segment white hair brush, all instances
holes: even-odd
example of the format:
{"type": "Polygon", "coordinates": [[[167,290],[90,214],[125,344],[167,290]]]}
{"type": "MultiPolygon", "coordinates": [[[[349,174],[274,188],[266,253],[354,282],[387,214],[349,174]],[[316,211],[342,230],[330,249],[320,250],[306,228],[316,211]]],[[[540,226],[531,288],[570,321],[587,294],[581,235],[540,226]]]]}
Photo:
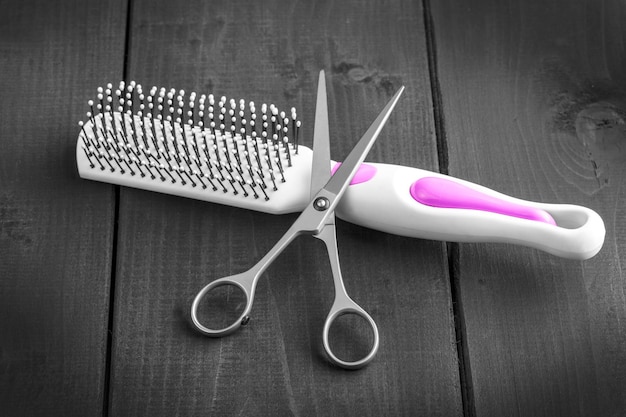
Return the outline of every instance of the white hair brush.
{"type": "MultiPolygon", "coordinates": [[[[264,103],[258,111],[253,102],[231,100],[177,90],[153,87],[145,94],[140,84],[123,82],[114,90],[111,84],[98,88],[96,99],[88,101],[87,121],[81,121],[76,153],[79,175],[84,178],[181,196],[275,214],[301,211],[308,204],[312,150],[299,144],[301,124],[293,107],[288,114],[264,103]]],[[[461,242],[502,242],[530,246],[565,258],[584,259],[592,257],[602,248],[605,232],[603,221],[596,212],[581,206],[538,203],[517,199],[469,182],[425,170],[388,164],[367,163],[362,165],[336,210],[338,216],[347,221],[377,230],[410,237],[461,242]]]]}

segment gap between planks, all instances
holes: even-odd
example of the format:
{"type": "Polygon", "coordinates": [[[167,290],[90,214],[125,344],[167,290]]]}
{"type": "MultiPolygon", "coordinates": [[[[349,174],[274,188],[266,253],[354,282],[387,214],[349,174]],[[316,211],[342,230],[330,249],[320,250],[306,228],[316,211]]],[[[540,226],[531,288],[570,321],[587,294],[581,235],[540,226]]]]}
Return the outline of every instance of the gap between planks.
{"type": "MultiPolygon", "coordinates": [[[[109,305],[106,341],[106,349],[105,372],[103,394],[103,416],[108,417],[110,412],[111,396],[112,351],[113,345],[115,305],[116,274],[117,270],[117,258],[119,227],[120,199],[120,185],[114,185],[114,212],[112,242],[112,254],[110,278],[109,305]]],[[[132,0],[127,0],[124,46],[123,69],[122,80],[128,81],[128,73],[130,66],[130,62],[129,58],[130,54],[132,26],[132,0]]]]}
{"type": "MultiPolygon", "coordinates": [[[[466,327],[462,301],[460,294],[459,265],[459,243],[447,242],[446,245],[450,290],[452,305],[461,392],[463,412],[464,417],[475,417],[476,413],[469,353],[467,345],[466,327]]],[[[449,174],[449,164],[447,140],[444,113],[441,90],[438,75],[437,54],[434,25],[431,9],[430,0],[423,0],[423,14],[432,102],[439,170],[443,174],[449,174]]]]}

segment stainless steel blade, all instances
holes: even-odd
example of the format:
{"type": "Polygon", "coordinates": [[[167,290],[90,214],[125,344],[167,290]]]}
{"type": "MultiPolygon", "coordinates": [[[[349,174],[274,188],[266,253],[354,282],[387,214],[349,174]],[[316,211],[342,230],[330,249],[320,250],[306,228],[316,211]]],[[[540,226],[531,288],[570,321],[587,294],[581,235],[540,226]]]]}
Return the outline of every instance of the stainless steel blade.
{"type": "Polygon", "coordinates": [[[343,194],[374,143],[387,120],[398,101],[404,89],[403,85],[395,94],[359,141],[354,147],[339,168],[323,188],[327,191],[337,196],[332,203],[332,208],[334,208],[343,194]]]}
{"type": "Polygon", "coordinates": [[[311,178],[310,193],[311,200],[328,181],[331,175],[330,162],[329,126],[325,75],[324,70],[321,70],[319,76],[313,139],[313,152],[311,178]]]}

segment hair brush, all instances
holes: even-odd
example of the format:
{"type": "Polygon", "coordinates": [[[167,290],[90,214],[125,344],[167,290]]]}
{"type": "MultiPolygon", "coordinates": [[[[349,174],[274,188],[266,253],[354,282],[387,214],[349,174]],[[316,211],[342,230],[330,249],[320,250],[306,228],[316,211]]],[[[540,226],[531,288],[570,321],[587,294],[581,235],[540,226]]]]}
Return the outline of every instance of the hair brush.
{"type": "MultiPolygon", "coordinates": [[[[96,98],[88,102],[87,120],[81,121],[76,153],[79,175],[84,178],[186,197],[274,214],[302,211],[308,202],[312,151],[299,143],[301,124],[293,107],[288,114],[274,106],[263,104],[258,110],[253,102],[239,101],[179,90],[153,87],[145,95],[140,84],[121,82],[115,91],[111,84],[98,88],[96,98]]],[[[602,248],[605,232],[603,221],[596,212],[582,206],[539,203],[513,198],[482,186],[441,174],[415,168],[379,163],[363,163],[337,208],[337,215],[344,220],[377,230],[404,236],[458,242],[501,242],[530,246],[565,258],[584,259],[592,257],[602,248]]]]}

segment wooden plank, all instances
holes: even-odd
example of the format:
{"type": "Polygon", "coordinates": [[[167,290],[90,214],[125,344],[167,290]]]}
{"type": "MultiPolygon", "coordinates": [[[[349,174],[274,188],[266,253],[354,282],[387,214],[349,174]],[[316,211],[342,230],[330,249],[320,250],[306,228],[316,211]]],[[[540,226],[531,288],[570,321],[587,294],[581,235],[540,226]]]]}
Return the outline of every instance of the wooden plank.
{"type": "Polygon", "coordinates": [[[546,1],[479,1],[466,6],[452,1],[432,2],[439,72],[451,174],[524,199],[585,205],[599,212],[607,225],[606,245],[597,257],[584,262],[564,260],[529,249],[500,245],[460,244],[456,277],[464,316],[474,412],[480,416],[614,416],[626,414],[626,335],[623,324],[626,319],[625,277],[621,266],[626,256],[624,182],[626,167],[624,116],[626,108],[626,79],[624,75],[624,2],[608,1],[600,5],[592,1],[571,2],[554,0],[546,1]]]}
{"type": "MultiPolygon", "coordinates": [[[[444,247],[440,243],[400,238],[342,223],[337,226],[342,266],[348,292],[373,315],[381,330],[381,347],[376,361],[364,370],[350,373],[330,366],[324,356],[321,343],[322,325],[333,298],[330,272],[323,249],[311,238],[295,241],[264,276],[257,291],[251,324],[234,335],[220,339],[205,338],[193,329],[188,313],[195,293],[211,280],[247,269],[270,248],[295,219],[295,215],[274,216],[136,190],[121,189],[119,263],[116,286],[111,406],[114,415],[283,415],[287,414],[356,415],[459,415],[461,411],[457,361],[444,247]]],[[[407,84],[407,93],[369,156],[374,160],[436,169],[430,93],[420,4],[406,0],[391,9],[382,2],[299,3],[283,2],[192,2],[186,5],[137,1],[133,9],[130,75],[145,86],[157,85],[276,104],[281,108],[297,107],[304,124],[304,142],[310,147],[318,69],[327,69],[333,155],[338,159],[345,155],[399,85],[407,84]]]]}
{"type": "Polygon", "coordinates": [[[3,416],[97,415],[103,412],[103,400],[114,206],[113,187],[80,180],[77,175],[74,149],[79,130],[77,121],[85,117],[86,103],[102,77],[120,76],[122,72],[126,2],[68,1],[59,2],[35,1],[4,1],[0,18],[0,89],[2,96],[0,107],[0,243],[0,347],[0,402],[3,416]]]}

